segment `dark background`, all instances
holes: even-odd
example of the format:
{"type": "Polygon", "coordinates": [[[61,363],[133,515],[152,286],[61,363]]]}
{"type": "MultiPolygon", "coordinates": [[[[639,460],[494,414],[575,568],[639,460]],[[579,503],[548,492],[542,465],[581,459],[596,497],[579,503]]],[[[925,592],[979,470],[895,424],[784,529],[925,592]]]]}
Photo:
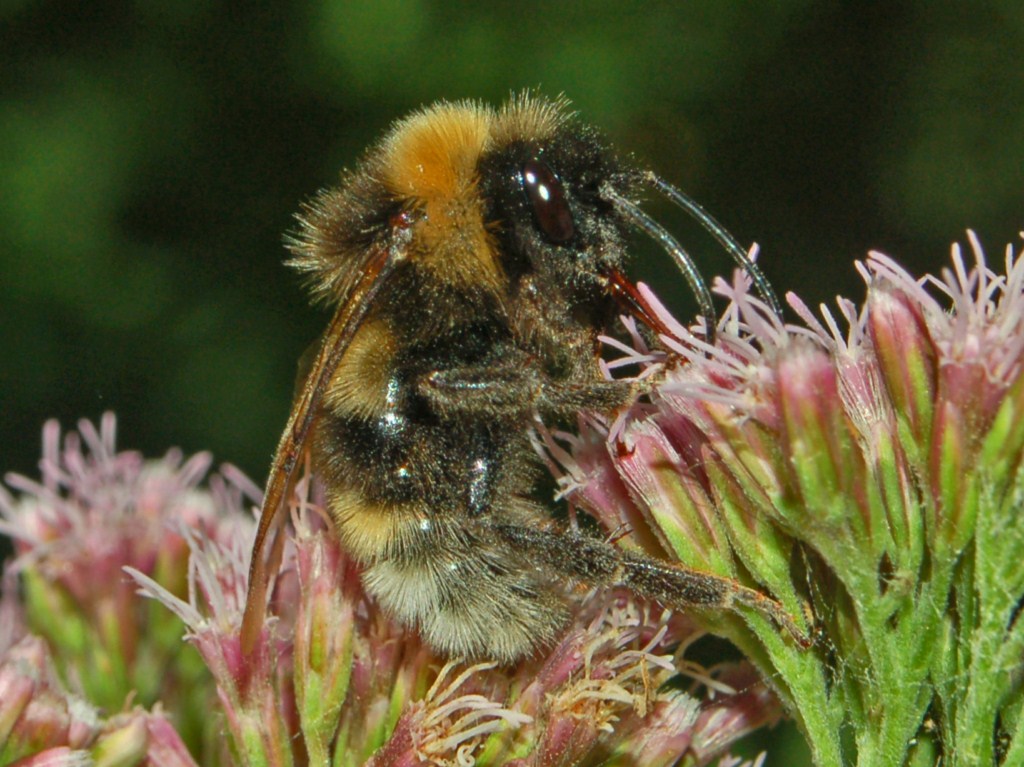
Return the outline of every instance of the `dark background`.
{"type": "MultiPolygon", "coordinates": [[[[261,482],[289,406],[297,357],[326,323],[325,313],[311,309],[296,277],[282,265],[282,238],[300,201],[334,180],[395,118],[436,99],[473,97],[496,103],[523,86],[568,95],[586,120],[601,127],[613,142],[703,202],[744,242],[761,242],[764,268],[780,293],[794,289],[813,305],[840,292],[858,299],[864,294],[851,263],[872,248],[883,249],[916,269],[937,268],[948,260],[948,243],[976,227],[994,260],[1022,227],[1020,195],[1024,187],[1024,4],[971,3],[969,11],[936,11],[936,3],[845,4],[825,2],[727,3],[441,3],[407,0],[248,3],[170,2],[6,2],[0,3],[0,407],[0,470],[34,471],[42,421],[57,416],[67,425],[110,409],[119,415],[123,444],[158,454],[173,444],[237,463],[261,482]]],[[[712,275],[729,268],[726,258],[695,226],[652,205],[712,275]]],[[[684,317],[694,310],[667,258],[658,253],[639,269],[684,317]]]]}
{"type": "MultiPolygon", "coordinates": [[[[238,464],[261,483],[289,407],[297,358],[326,322],[324,313],[310,309],[296,277],[282,266],[282,238],[300,201],[334,180],[395,118],[436,99],[478,98],[496,103],[523,86],[568,95],[586,120],[601,127],[614,143],[699,199],[744,242],[761,242],[763,267],[780,293],[794,289],[813,305],[842,293],[859,300],[864,294],[851,262],[878,247],[920,272],[947,263],[949,243],[974,226],[995,261],[1024,224],[1020,197],[1024,184],[1024,3],[973,2],[957,12],[937,3],[738,2],[446,3],[406,0],[247,3],[173,2],[5,2],[0,10],[0,469],[35,473],[41,423],[55,416],[67,425],[110,409],[120,417],[121,444],[159,455],[172,444],[238,464]]],[[[712,274],[730,268],[723,254],[692,224],[652,205],[712,274]]],[[[686,317],[694,308],[664,254],[654,254],[637,268],[686,317]]]]}

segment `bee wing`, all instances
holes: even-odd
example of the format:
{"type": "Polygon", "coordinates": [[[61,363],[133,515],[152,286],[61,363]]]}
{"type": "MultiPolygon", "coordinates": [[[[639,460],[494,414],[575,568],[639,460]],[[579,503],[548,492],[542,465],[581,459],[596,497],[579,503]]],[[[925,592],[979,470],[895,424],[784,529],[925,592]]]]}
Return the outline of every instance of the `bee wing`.
{"type": "Polygon", "coordinates": [[[357,269],[333,318],[322,339],[319,350],[294,404],[276,451],[263,501],[250,564],[247,595],[241,630],[241,644],[244,655],[250,653],[255,645],[264,621],[269,584],[280,563],[284,540],[281,532],[287,496],[294,484],[299,459],[309,450],[308,440],[319,403],[334,371],[368,312],[374,298],[391,273],[395,264],[404,258],[404,248],[399,244],[383,244],[368,251],[361,268],[357,269]],[[272,536],[270,554],[264,557],[268,536],[272,536]]]}

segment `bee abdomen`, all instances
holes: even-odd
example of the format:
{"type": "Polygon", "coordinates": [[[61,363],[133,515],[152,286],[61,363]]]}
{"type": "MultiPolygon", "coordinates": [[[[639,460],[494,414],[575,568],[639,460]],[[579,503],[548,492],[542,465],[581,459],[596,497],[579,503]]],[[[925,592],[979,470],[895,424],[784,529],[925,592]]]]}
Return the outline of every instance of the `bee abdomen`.
{"type": "Polygon", "coordinates": [[[450,545],[443,545],[435,539],[404,556],[377,561],[365,571],[364,581],[368,590],[391,616],[404,625],[418,628],[424,641],[436,651],[451,656],[469,659],[484,658],[510,663],[530,654],[534,649],[553,640],[566,621],[567,612],[563,599],[533,577],[529,570],[511,569],[503,563],[514,561],[511,552],[501,554],[478,542],[455,542],[462,534],[452,531],[450,545]]]}
{"type": "Polygon", "coordinates": [[[375,502],[367,499],[360,491],[352,488],[334,486],[328,488],[328,510],[336,531],[346,551],[363,564],[402,553],[408,539],[414,539],[420,526],[429,525],[428,515],[421,505],[412,503],[399,504],[375,502]]]}
{"type": "Polygon", "coordinates": [[[563,598],[537,579],[531,570],[511,566],[517,559],[503,542],[478,539],[458,527],[456,515],[430,509],[421,503],[379,504],[367,501],[357,491],[332,488],[329,494],[329,511],[344,548],[365,566],[364,581],[368,591],[392,618],[405,626],[418,629],[426,643],[442,654],[467,658],[489,658],[511,663],[554,639],[567,617],[563,598]]]}

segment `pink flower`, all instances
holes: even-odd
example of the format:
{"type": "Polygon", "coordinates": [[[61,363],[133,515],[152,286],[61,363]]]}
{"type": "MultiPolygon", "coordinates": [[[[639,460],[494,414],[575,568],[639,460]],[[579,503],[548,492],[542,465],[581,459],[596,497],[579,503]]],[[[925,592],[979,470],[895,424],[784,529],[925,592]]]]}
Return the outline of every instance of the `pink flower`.
{"type": "Polygon", "coordinates": [[[394,626],[365,595],[357,569],[325,527],[316,485],[302,481],[291,513],[296,536],[286,547],[267,626],[252,657],[242,657],[238,639],[246,572],[244,556],[252,535],[225,545],[192,535],[193,560],[188,601],[173,596],[148,577],[132,572],[144,593],[168,605],[188,626],[188,635],[212,670],[234,742],[247,750],[242,761],[286,764],[306,758],[329,761],[343,754],[351,762],[377,765],[454,764],[477,758],[495,764],[587,764],[613,748],[649,754],[651,764],[674,764],[687,749],[701,762],[721,752],[739,736],[778,717],[777,703],[748,671],[740,692],[714,678],[720,673],[736,674],[731,666],[709,672],[682,661],[683,649],[698,635],[688,620],[638,606],[627,593],[591,596],[568,635],[546,657],[513,669],[458,665],[432,655],[417,637],[394,626]],[[681,690],[661,691],[661,687],[683,670],[715,693],[707,701],[681,690]],[[731,711],[729,716],[701,717],[702,711],[731,711]]]}
{"type": "Polygon", "coordinates": [[[712,348],[664,313],[663,352],[627,323],[628,343],[608,340],[624,356],[608,369],[627,367],[652,382],[650,395],[613,421],[583,415],[577,435],[538,430],[537,443],[573,509],[590,512],[617,543],[727,578],[781,603],[786,619],[774,621],[742,599],[734,611],[704,610],[681,615],[614,589],[581,595],[571,626],[546,654],[512,668],[458,663],[434,656],[416,635],[393,624],[363,590],[360,573],[324,520],[322,492],[312,477],[300,482],[290,507],[292,527],[255,651],[243,654],[239,636],[258,488],[230,466],[208,477],[209,457],[173,454],[153,463],[115,449],[112,416],[60,441],[56,424],[46,425],[41,481],[7,478],[20,497],[0,496],[0,530],[14,539],[18,556],[7,568],[0,617],[0,756],[24,764],[258,764],[487,765],[708,764],[749,731],[778,721],[782,703],[804,731],[818,764],[891,765],[953,753],[973,764],[1024,761],[1021,700],[1024,629],[1016,620],[1024,594],[1024,515],[1019,514],[1024,458],[1024,263],[1008,251],[1004,275],[990,271],[973,236],[976,267],[968,271],[958,248],[943,279],[916,280],[876,253],[860,268],[870,289],[866,305],[838,302],[845,331],[824,307],[819,318],[792,295],[789,302],[805,325],[786,325],[748,292],[744,276],[715,287],[731,301],[712,348]],[[708,630],[729,637],[749,660],[702,667],[691,659],[693,646],[708,630]],[[810,649],[795,641],[805,629],[816,638],[810,649]]]}
{"type": "MultiPolygon", "coordinates": [[[[215,693],[197,656],[181,648],[181,623],[165,611],[155,611],[138,598],[125,566],[145,572],[184,594],[189,566],[185,530],[206,530],[209,534],[230,539],[239,525],[250,524],[241,510],[239,491],[219,479],[211,481],[212,491],[198,488],[211,459],[203,453],[185,462],[176,451],[157,461],[146,462],[137,453],[114,450],[114,418],[108,414],[98,430],[86,421],[62,443],[56,422],[45,425],[41,482],[9,475],[6,482],[21,493],[17,499],[0,493],[0,531],[12,537],[18,557],[6,566],[0,612],[0,684],[11,692],[0,696],[0,754],[5,760],[24,755],[61,763],[80,763],[83,754],[101,764],[133,753],[159,764],[193,764],[181,736],[201,752],[206,708],[215,693]],[[161,703],[174,719],[173,728],[159,709],[161,703]]],[[[133,764],[133,756],[117,763],[133,764]]]]}
{"type": "MultiPolygon", "coordinates": [[[[661,380],[650,401],[613,425],[591,417],[552,455],[563,468],[567,497],[592,510],[608,530],[629,531],[625,542],[740,581],[778,599],[796,619],[806,618],[818,636],[817,648],[805,653],[759,615],[704,615],[705,623],[731,637],[760,667],[804,730],[820,765],[843,762],[839,730],[852,730],[860,764],[901,764],[908,744],[970,744],[971,764],[992,764],[994,733],[1017,713],[1002,708],[1020,690],[1019,649],[1024,649],[1024,629],[1015,620],[1024,592],[1024,535],[1019,508],[1024,437],[1024,262],[1008,247],[1003,274],[988,269],[980,245],[970,234],[976,266],[968,270],[959,245],[953,248],[953,268],[937,278],[914,279],[888,257],[875,253],[859,268],[870,290],[864,309],[839,299],[846,332],[824,306],[821,321],[794,295],[788,300],[806,326],[785,325],[748,292],[745,277],[715,287],[732,300],[713,349],[676,324],[677,337],[662,339],[675,356],[653,355],[639,338],[621,361],[661,380]],[[937,668],[958,675],[954,685],[935,677],[937,668]]],[[[1024,753],[1024,740],[1002,730],[1008,753],[1024,753]]]]}

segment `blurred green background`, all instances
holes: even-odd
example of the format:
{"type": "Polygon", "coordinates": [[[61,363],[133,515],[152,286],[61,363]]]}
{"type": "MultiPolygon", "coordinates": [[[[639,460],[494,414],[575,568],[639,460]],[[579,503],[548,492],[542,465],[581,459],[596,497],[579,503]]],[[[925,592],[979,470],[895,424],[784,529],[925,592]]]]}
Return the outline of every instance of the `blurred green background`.
{"type": "MultiPolygon", "coordinates": [[[[334,180],[393,119],[437,98],[498,100],[525,86],[568,95],[586,120],[600,126],[614,143],[703,201],[743,242],[761,242],[764,268],[780,293],[794,289],[813,305],[838,293],[863,295],[851,263],[874,246],[898,256],[916,269],[935,268],[948,259],[948,243],[975,226],[995,259],[1022,226],[1024,166],[1024,5],[1010,0],[939,11],[935,3],[734,2],[448,3],[408,0],[243,3],[177,2],[4,2],[0,6],[0,324],[2,328],[0,468],[34,472],[42,421],[57,416],[67,425],[111,408],[119,415],[124,444],[158,453],[173,444],[237,463],[261,481],[289,406],[296,360],[327,320],[308,306],[297,278],[282,265],[282,238],[300,201],[334,180]]],[[[687,317],[694,308],[663,254],[639,269],[687,317]]],[[[711,274],[729,268],[726,257],[689,222],[674,218],[671,225],[711,274]]]]}
{"type": "MultiPolygon", "coordinates": [[[[794,289],[812,305],[841,293],[860,299],[863,292],[851,262],[877,247],[919,271],[946,264],[949,243],[974,226],[995,260],[1024,225],[1024,4],[1017,2],[936,3],[742,2],[441,3],[413,0],[218,3],[202,2],[3,2],[0,6],[0,410],[0,469],[35,473],[41,422],[55,416],[68,425],[111,408],[119,414],[122,443],[157,455],[171,445],[212,451],[262,480],[289,407],[296,361],[327,320],[309,306],[295,276],[282,266],[282,238],[300,201],[332,182],[393,119],[435,99],[473,97],[495,102],[523,86],[569,95],[585,119],[602,127],[612,142],[704,202],[743,242],[761,242],[763,267],[780,293],[794,289]]],[[[656,254],[637,269],[686,317],[694,308],[664,256],[656,254]]],[[[692,223],[673,217],[671,225],[711,274],[730,268],[724,256],[692,223]]]]}

